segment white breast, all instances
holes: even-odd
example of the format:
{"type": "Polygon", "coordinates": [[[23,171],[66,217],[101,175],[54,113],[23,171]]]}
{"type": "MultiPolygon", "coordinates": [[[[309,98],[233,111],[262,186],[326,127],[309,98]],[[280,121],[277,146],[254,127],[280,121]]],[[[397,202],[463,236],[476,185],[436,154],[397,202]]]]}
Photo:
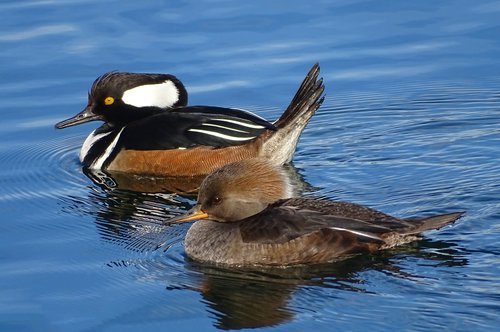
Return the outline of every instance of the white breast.
{"type": "Polygon", "coordinates": [[[89,135],[84,142],[80,152],[79,158],[82,163],[92,147],[96,142],[102,138],[112,133],[110,132],[106,132],[97,134],[95,133],[97,129],[93,131],[89,135]]]}
{"type": "Polygon", "coordinates": [[[101,169],[104,163],[109,157],[113,151],[119,139],[122,132],[125,128],[126,127],[123,127],[106,149],[100,156],[100,157],[95,160],[90,167],[90,168],[95,169],[101,169]]]}

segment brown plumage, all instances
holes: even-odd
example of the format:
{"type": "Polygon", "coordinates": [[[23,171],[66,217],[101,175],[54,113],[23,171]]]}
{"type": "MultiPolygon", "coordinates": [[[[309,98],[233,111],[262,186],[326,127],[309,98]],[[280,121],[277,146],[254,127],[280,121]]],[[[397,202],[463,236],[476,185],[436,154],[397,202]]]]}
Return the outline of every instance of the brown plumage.
{"type": "Polygon", "coordinates": [[[120,152],[107,168],[110,171],[116,171],[139,174],[145,174],[179,176],[196,176],[209,174],[229,162],[241,160],[248,158],[255,157],[258,153],[258,148],[257,144],[247,144],[222,148],[202,147],[198,147],[182,150],[178,149],[164,150],[141,151],[137,150],[124,150],[120,152]]]}
{"type": "Polygon", "coordinates": [[[181,222],[199,219],[208,219],[198,221],[192,225],[185,239],[186,254],[196,260],[220,264],[239,265],[284,265],[317,263],[333,261],[352,254],[373,252],[416,240],[420,233],[432,229],[437,229],[452,223],[462,216],[463,211],[424,218],[400,219],[354,203],[321,200],[310,198],[287,198],[290,193],[288,181],[282,170],[265,161],[256,159],[248,159],[225,166],[211,174],[204,180],[200,188],[197,205],[186,214],[165,222],[181,222]]]}

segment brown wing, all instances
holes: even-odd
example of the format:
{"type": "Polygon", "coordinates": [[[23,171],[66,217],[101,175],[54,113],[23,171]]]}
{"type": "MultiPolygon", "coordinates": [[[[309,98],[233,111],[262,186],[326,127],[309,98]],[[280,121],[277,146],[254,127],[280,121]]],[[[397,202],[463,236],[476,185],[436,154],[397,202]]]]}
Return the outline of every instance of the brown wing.
{"type": "Polygon", "coordinates": [[[372,224],[389,228],[395,231],[406,229],[413,226],[412,222],[397,218],[371,208],[358,204],[347,202],[305,198],[291,198],[279,202],[280,205],[285,206],[299,206],[303,209],[318,211],[326,214],[340,216],[359,220],[371,223],[372,224]]]}
{"type": "Polygon", "coordinates": [[[373,209],[357,204],[346,202],[325,200],[321,199],[301,198],[289,198],[291,199],[286,199],[279,202],[279,206],[299,206],[304,209],[322,212],[326,214],[335,215],[367,221],[368,220],[375,221],[391,219],[395,219],[393,217],[373,209]]]}
{"type": "Polygon", "coordinates": [[[323,206],[316,210],[307,209],[313,205],[316,204],[307,199],[300,199],[303,204],[296,205],[297,199],[279,201],[271,205],[260,213],[244,220],[239,223],[239,228],[243,241],[249,243],[284,243],[299,237],[320,231],[349,233],[365,241],[372,242],[383,242],[379,235],[391,232],[392,229],[379,224],[361,220],[354,218],[349,215],[345,216],[326,213],[327,209],[323,206]]]}

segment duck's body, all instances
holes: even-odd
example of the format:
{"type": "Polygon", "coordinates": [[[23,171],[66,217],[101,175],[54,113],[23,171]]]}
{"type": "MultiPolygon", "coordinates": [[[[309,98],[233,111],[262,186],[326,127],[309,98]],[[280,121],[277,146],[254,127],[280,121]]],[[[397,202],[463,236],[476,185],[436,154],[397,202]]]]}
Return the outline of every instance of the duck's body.
{"type": "Polygon", "coordinates": [[[357,253],[369,253],[417,240],[419,232],[436,228],[424,225],[431,222],[438,228],[453,222],[462,214],[456,213],[421,219],[398,219],[359,205],[343,202],[332,202],[303,198],[293,198],[276,202],[258,214],[237,222],[225,223],[208,220],[204,220],[194,223],[187,233],[185,241],[185,249],[188,256],[199,261],[235,265],[287,265],[329,262],[357,253]]]}
{"type": "Polygon", "coordinates": [[[261,161],[247,160],[226,166],[207,177],[201,185],[197,206],[186,216],[173,220],[182,221],[204,218],[208,219],[195,222],[188,231],[185,241],[185,248],[188,256],[198,261],[229,265],[286,265],[320,263],[333,261],[356,253],[368,253],[416,240],[422,232],[443,227],[456,221],[463,213],[459,212],[424,218],[400,219],[366,207],[352,203],[321,200],[309,198],[282,198],[288,196],[287,181],[282,178],[283,174],[273,166],[261,161]]]}
{"type": "Polygon", "coordinates": [[[192,176],[209,173],[229,161],[234,161],[257,156],[260,144],[253,144],[249,142],[267,130],[273,132],[277,129],[268,122],[258,117],[243,111],[212,107],[195,107],[177,108],[149,116],[119,128],[113,128],[106,123],[90,134],[83,145],[80,155],[80,160],[84,166],[93,169],[102,169],[139,174],[178,176],[192,176]],[[222,126],[234,128],[241,131],[234,131],[231,136],[222,137],[214,135],[229,129],[221,129],[222,126]],[[208,129],[216,128],[219,132],[199,132],[208,129]]]}
{"type": "Polygon", "coordinates": [[[318,80],[319,66],[315,65],[308,74],[289,106],[280,118],[273,124],[256,115],[242,110],[207,106],[187,106],[187,93],[181,83],[172,75],[117,73],[109,73],[95,81],[89,96],[89,103],[85,110],[74,117],[56,124],[57,129],[93,120],[104,120],[104,124],[89,135],[84,143],[80,153],[80,160],[84,166],[89,168],[140,174],[167,176],[194,176],[205,175],[226,164],[240,160],[255,157],[265,158],[274,164],[281,165],[291,160],[301,133],[321,103],[324,88],[322,80],[318,80]]]}

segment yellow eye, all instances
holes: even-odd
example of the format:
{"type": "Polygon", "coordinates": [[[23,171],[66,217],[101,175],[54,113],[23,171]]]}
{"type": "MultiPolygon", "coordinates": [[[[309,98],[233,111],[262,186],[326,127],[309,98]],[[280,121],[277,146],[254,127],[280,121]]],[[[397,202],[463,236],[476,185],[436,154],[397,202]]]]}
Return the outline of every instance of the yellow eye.
{"type": "Polygon", "coordinates": [[[105,105],[110,105],[114,103],[114,98],[109,96],[110,97],[105,98],[104,101],[105,105]]]}

